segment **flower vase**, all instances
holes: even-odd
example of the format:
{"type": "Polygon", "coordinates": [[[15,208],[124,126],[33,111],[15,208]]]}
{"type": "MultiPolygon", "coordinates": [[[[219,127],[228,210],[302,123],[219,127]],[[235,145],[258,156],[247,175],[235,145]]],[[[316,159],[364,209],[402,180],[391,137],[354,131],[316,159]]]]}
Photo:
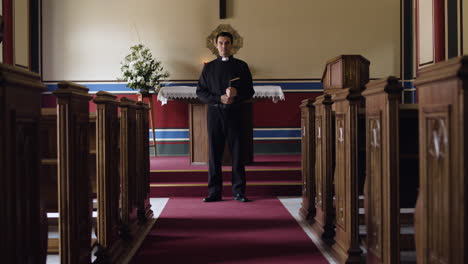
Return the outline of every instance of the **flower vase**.
{"type": "Polygon", "coordinates": [[[150,92],[149,91],[147,88],[141,88],[140,87],[139,92],[142,96],[143,98],[147,98],[151,96],[150,92]]]}

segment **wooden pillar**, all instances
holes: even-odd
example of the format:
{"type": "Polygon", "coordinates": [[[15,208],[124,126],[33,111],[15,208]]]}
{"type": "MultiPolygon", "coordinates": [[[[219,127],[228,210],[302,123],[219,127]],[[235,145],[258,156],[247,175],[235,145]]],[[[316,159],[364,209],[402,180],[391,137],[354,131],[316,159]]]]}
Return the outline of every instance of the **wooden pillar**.
{"type": "Polygon", "coordinates": [[[306,221],[313,224],[315,213],[316,185],[315,168],[315,108],[313,104],[314,99],[304,99],[300,105],[301,113],[301,151],[302,179],[303,188],[302,193],[302,200],[301,207],[299,211],[301,217],[306,221]]]}
{"type": "Polygon", "coordinates": [[[61,82],[53,93],[58,98],[57,113],[58,145],[58,166],[59,204],[60,262],[64,264],[79,263],[91,263],[91,216],[92,208],[88,170],[89,147],[88,143],[89,103],[91,97],[88,93],[88,88],[80,85],[68,82],[61,82]]]}
{"type": "Polygon", "coordinates": [[[415,214],[416,244],[418,263],[468,263],[467,243],[468,235],[467,229],[468,181],[467,159],[468,155],[468,144],[466,138],[468,127],[467,117],[468,109],[468,56],[456,58],[430,66],[421,70],[415,84],[418,90],[419,108],[419,123],[420,177],[420,189],[415,214]]]}
{"type": "Polygon", "coordinates": [[[346,89],[341,92],[338,92],[333,98],[335,109],[335,134],[336,156],[335,179],[336,222],[336,236],[333,248],[340,263],[360,263],[361,259],[361,251],[359,243],[359,185],[362,169],[360,166],[362,162],[360,159],[359,147],[365,144],[361,139],[364,132],[362,127],[359,127],[359,110],[363,100],[359,90],[346,89]]]}
{"type": "Polygon", "coordinates": [[[135,181],[135,175],[137,174],[136,153],[136,102],[123,96],[120,102],[120,161],[121,199],[121,215],[122,225],[121,233],[124,239],[130,239],[132,230],[131,226],[136,217],[136,212],[134,195],[135,181]]]}
{"type": "Polygon", "coordinates": [[[315,126],[316,130],[315,137],[316,165],[315,163],[316,191],[316,199],[315,203],[316,211],[315,223],[313,224],[313,228],[317,233],[327,244],[331,245],[334,241],[335,230],[334,226],[335,218],[335,211],[333,203],[334,192],[333,187],[334,181],[333,177],[334,169],[334,115],[332,111],[332,106],[333,102],[330,94],[325,94],[315,99],[315,126]]]}
{"type": "Polygon", "coordinates": [[[115,257],[116,253],[115,243],[118,239],[119,211],[119,197],[120,181],[118,168],[119,160],[119,150],[118,146],[119,140],[119,125],[117,113],[118,102],[115,96],[107,92],[99,91],[93,101],[97,105],[96,120],[96,163],[98,215],[97,216],[97,235],[98,251],[96,255],[99,263],[110,262],[116,261],[115,257]]]}
{"type": "Polygon", "coordinates": [[[12,67],[4,64],[0,64],[0,77],[2,81],[0,85],[0,207],[1,214],[0,223],[2,230],[0,242],[0,251],[3,263],[45,263],[47,236],[47,232],[45,224],[45,213],[41,208],[39,196],[39,169],[40,165],[39,150],[39,128],[41,97],[41,93],[45,91],[45,87],[40,81],[39,76],[22,69],[12,67]]]}

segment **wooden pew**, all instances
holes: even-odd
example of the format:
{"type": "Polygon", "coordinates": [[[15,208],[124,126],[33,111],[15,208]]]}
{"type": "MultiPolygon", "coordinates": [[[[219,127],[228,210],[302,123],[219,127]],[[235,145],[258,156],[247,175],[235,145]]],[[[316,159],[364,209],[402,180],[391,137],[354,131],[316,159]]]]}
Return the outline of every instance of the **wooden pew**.
{"type": "Polygon", "coordinates": [[[359,197],[363,192],[363,188],[365,177],[365,152],[361,150],[365,146],[364,119],[364,109],[362,108],[364,101],[360,90],[349,88],[335,94],[332,98],[334,102],[335,118],[335,145],[336,161],[334,177],[335,185],[336,230],[335,242],[333,249],[337,258],[340,263],[361,263],[361,252],[359,238],[359,197]]]}
{"type": "Polygon", "coordinates": [[[0,242],[0,252],[3,263],[46,263],[46,234],[45,212],[40,204],[39,193],[39,125],[41,98],[41,93],[45,91],[45,87],[40,81],[40,76],[22,69],[0,63],[0,75],[1,79],[0,88],[0,170],[2,174],[0,178],[0,212],[1,210],[0,224],[2,231],[0,242]]]}
{"type": "MultiPolygon", "coordinates": [[[[44,203],[46,212],[50,215],[47,220],[50,232],[58,233],[58,183],[57,173],[58,169],[57,140],[57,108],[42,108],[40,122],[40,141],[39,143],[41,151],[40,184],[41,201],[44,203]]],[[[94,200],[96,197],[96,184],[97,186],[96,174],[96,113],[90,113],[88,127],[88,175],[91,186],[91,195],[94,200]]],[[[59,253],[59,237],[54,235],[48,239],[48,253],[55,254],[59,253]]],[[[93,227],[96,226],[95,216],[92,220],[93,227]]],[[[92,242],[94,243],[96,239],[93,237],[92,242]]]]}
{"type": "Polygon", "coordinates": [[[418,152],[417,105],[401,105],[401,92],[404,90],[396,77],[389,78],[368,83],[367,87],[363,94],[366,99],[366,152],[367,162],[365,196],[365,202],[367,237],[366,241],[367,251],[367,263],[401,263],[400,252],[404,250],[414,250],[414,234],[401,233],[402,228],[413,230],[412,222],[408,223],[403,212],[415,207],[418,178],[418,152]]]}
{"type": "Polygon", "coordinates": [[[365,148],[358,143],[365,141],[364,133],[359,133],[358,125],[363,132],[363,108],[364,104],[360,91],[364,89],[369,79],[369,61],[360,55],[341,55],[327,62],[322,79],[325,94],[317,98],[314,104],[316,116],[315,121],[315,143],[316,147],[315,176],[316,197],[315,204],[316,213],[315,222],[312,227],[317,234],[329,245],[334,243],[333,248],[336,259],[341,263],[356,263],[361,261],[361,251],[359,247],[359,196],[362,192],[364,180],[365,148]],[[343,126],[346,121],[346,127],[343,126]]]}
{"type": "Polygon", "coordinates": [[[315,164],[316,190],[316,198],[315,202],[316,214],[315,221],[312,227],[321,237],[326,243],[330,245],[334,243],[335,229],[334,225],[335,219],[335,211],[333,203],[334,191],[333,183],[334,163],[334,114],[332,110],[332,106],[333,102],[330,94],[324,94],[316,98],[314,103],[315,109],[315,155],[316,159],[315,164]]]}
{"type": "Polygon", "coordinates": [[[136,154],[136,143],[136,116],[135,112],[136,108],[136,102],[123,96],[120,102],[120,164],[121,195],[122,204],[121,215],[122,225],[121,232],[123,235],[124,239],[131,240],[132,226],[136,222],[137,216],[136,208],[132,207],[135,203],[134,196],[135,183],[133,175],[137,175],[137,169],[136,160],[130,159],[128,158],[136,154]]]}
{"type": "Polygon", "coordinates": [[[150,168],[149,139],[148,135],[149,127],[149,113],[150,109],[148,105],[142,102],[137,102],[137,124],[138,145],[139,147],[137,160],[139,163],[140,172],[137,181],[137,198],[136,196],[137,201],[136,205],[138,209],[137,213],[140,225],[144,224],[148,225],[148,220],[153,219],[153,211],[151,210],[150,197],[150,168]]]}
{"type": "Polygon", "coordinates": [[[90,263],[91,259],[91,227],[92,201],[88,174],[89,152],[88,140],[89,110],[88,101],[92,98],[88,94],[88,88],[80,85],[68,82],[63,82],[58,84],[58,89],[52,93],[57,97],[57,109],[58,167],[59,227],[60,238],[59,243],[60,263],[90,263]]]}
{"type": "Polygon", "coordinates": [[[421,70],[415,83],[418,92],[419,106],[419,127],[420,137],[419,141],[420,159],[420,188],[415,214],[416,241],[417,257],[418,263],[468,263],[468,255],[467,208],[468,172],[467,167],[468,141],[464,138],[467,134],[468,95],[467,91],[468,83],[468,56],[456,58],[430,66],[421,70]]]}
{"type": "Polygon", "coordinates": [[[148,221],[152,219],[153,213],[150,209],[149,200],[149,154],[145,153],[149,150],[148,132],[147,125],[148,108],[130,99],[123,97],[120,102],[120,163],[121,197],[122,204],[121,215],[122,226],[120,231],[124,240],[132,240],[139,237],[135,234],[141,234],[151,226],[154,220],[148,221]],[[146,184],[142,190],[140,185],[142,183],[146,184]],[[140,167],[146,168],[144,172],[140,167]],[[137,144],[138,141],[143,144],[137,144]]]}
{"type": "Polygon", "coordinates": [[[302,219],[310,223],[313,223],[315,215],[315,205],[316,193],[315,181],[316,183],[315,174],[315,129],[314,125],[315,115],[315,110],[312,99],[304,99],[300,105],[301,113],[301,155],[302,177],[303,186],[301,207],[299,212],[302,219]]]}
{"type": "MultiPolygon", "coordinates": [[[[88,143],[83,143],[88,149],[87,161],[97,164],[93,166],[88,165],[88,183],[95,181],[97,186],[87,191],[91,198],[97,196],[97,240],[91,240],[88,249],[90,254],[92,248],[97,247],[96,256],[99,263],[114,263],[129,258],[154,222],[153,215],[149,201],[149,170],[148,106],[142,102],[136,103],[123,98],[122,110],[124,123],[119,122],[117,114],[118,101],[115,96],[105,92],[98,92],[94,101],[97,105],[97,114],[89,114],[86,133],[88,138],[88,143]],[[126,215],[119,210],[119,201],[128,208],[127,225],[123,220],[126,215]],[[126,181],[121,181],[119,167],[127,168],[122,175],[126,175],[126,181]],[[126,150],[126,157],[122,160],[120,148],[126,150]],[[91,194],[97,189],[96,194],[91,194]]],[[[57,148],[57,133],[49,133],[57,130],[57,109],[43,109],[41,128],[44,136],[43,145],[49,147],[43,152],[42,172],[46,186],[43,190],[43,194],[50,194],[41,198],[46,199],[51,211],[57,211],[57,193],[50,192],[52,186],[57,189],[53,179],[57,177],[57,152],[52,150],[57,148]]],[[[58,244],[58,239],[49,239],[50,251],[58,253],[58,249],[53,248],[54,244],[58,244]]]]}
{"type": "Polygon", "coordinates": [[[118,168],[119,160],[119,123],[117,110],[119,102],[116,99],[117,97],[107,92],[99,91],[93,101],[97,106],[95,128],[96,139],[94,144],[96,151],[96,168],[95,173],[97,180],[97,208],[98,212],[97,223],[97,251],[95,254],[97,258],[96,263],[116,263],[119,258],[123,253],[124,249],[122,243],[119,243],[119,226],[120,222],[119,209],[120,181],[118,168]]]}

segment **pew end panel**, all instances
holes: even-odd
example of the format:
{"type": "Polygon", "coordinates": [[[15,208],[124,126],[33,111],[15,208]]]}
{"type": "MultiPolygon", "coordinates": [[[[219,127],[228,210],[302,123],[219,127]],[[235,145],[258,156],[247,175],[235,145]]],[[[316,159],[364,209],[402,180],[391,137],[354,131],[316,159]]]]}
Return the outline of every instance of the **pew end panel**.
{"type": "Polygon", "coordinates": [[[464,56],[451,59],[428,67],[421,70],[415,84],[418,90],[419,106],[419,125],[420,137],[419,141],[420,161],[420,189],[416,206],[415,219],[417,256],[419,263],[468,263],[467,245],[468,233],[466,228],[467,222],[467,171],[466,167],[467,159],[467,144],[464,137],[467,133],[467,119],[468,57],[464,56]]]}
{"type": "Polygon", "coordinates": [[[302,153],[301,157],[303,190],[302,191],[302,201],[299,213],[302,218],[310,224],[314,223],[314,218],[316,214],[315,204],[316,198],[316,182],[315,167],[316,163],[315,152],[315,108],[313,104],[314,100],[312,99],[304,99],[300,105],[301,113],[301,147],[302,153]]]}
{"type": "Polygon", "coordinates": [[[409,250],[414,252],[414,237],[408,230],[412,230],[412,221],[407,218],[412,215],[408,204],[414,206],[414,198],[417,188],[414,184],[418,179],[417,169],[418,161],[417,143],[418,139],[417,120],[417,106],[411,105],[401,105],[401,92],[403,88],[396,77],[389,78],[370,82],[363,94],[366,98],[367,170],[365,200],[367,235],[367,263],[400,263],[401,257],[400,252],[409,250]]]}
{"type": "Polygon", "coordinates": [[[88,176],[89,148],[88,134],[89,120],[89,101],[91,97],[88,93],[88,88],[80,85],[68,82],[62,82],[58,84],[58,89],[52,93],[57,96],[57,103],[58,172],[59,222],[60,244],[59,246],[61,263],[86,263],[90,262],[91,256],[91,235],[92,203],[89,178],[88,176]]]}
{"type": "Polygon", "coordinates": [[[315,203],[316,213],[315,222],[312,227],[315,231],[322,239],[326,244],[331,245],[334,243],[335,229],[335,210],[333,202],[334,193],[333,176],[335,166],[334,156],[335,158],[334,143],[334,114],[332,111],[332,106],[333,102],[330,94],[323,94],[315,99],[314,105],[316,114],[315,119],[315,139],[316,159],[315,166],[316,188],[316,196],[315,203]]]}
{"type": "Polygon", "coordinates": [[[334,179],[335,183],[336,221],[336,232],[335,243],[332,248],[336,256],[340,263],[361,263],[361,253],[359,237],[359,193],[361,188],[360,183],[364,182],[365,176],[362,172],[366,170],[361,167],[365,164],[359,146],[366,144],[360,140],[365,140],[364,128],[362,126],[362,111],[363,98],[359,90],[346,89],[332,96],[335,109],[335,140],[336,162],[334,179]]]}
{"type": "Polygon", "coordinates": [[[45,87],[40,81],[40,76],[24,69],[5,64],[0,64],[0,170],[2,174],[0,178],[0,210],[3,214],[0,218],[0,225],[3,229],[0,241],[0,249],[3,263],[46,263],[46,229],[44,205],[40,199],[40,149],[39,142],[41,93],[46,91],[45,87]]]}

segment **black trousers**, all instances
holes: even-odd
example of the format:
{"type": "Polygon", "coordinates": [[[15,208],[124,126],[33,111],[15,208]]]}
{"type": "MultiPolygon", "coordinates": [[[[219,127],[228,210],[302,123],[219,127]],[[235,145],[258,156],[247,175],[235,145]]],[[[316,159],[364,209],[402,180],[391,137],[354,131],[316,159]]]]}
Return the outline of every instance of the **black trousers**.
{"type": "Polygon", "coordinates": [[[245,159],[243,156],[244,151],[242,145],[243,119],[243,115],[241,106],[237,104],[235,105],[220,105],[214,106],[210,105],[208,108],[207,117],[209,145],[209,162],[208,185],[209,195],[221,195],[223,182],[222,177],[222,160],[226,139],[232,155],[232,188],[233,194],[245,194],[246,185],[245,168],[245,159]]]}

